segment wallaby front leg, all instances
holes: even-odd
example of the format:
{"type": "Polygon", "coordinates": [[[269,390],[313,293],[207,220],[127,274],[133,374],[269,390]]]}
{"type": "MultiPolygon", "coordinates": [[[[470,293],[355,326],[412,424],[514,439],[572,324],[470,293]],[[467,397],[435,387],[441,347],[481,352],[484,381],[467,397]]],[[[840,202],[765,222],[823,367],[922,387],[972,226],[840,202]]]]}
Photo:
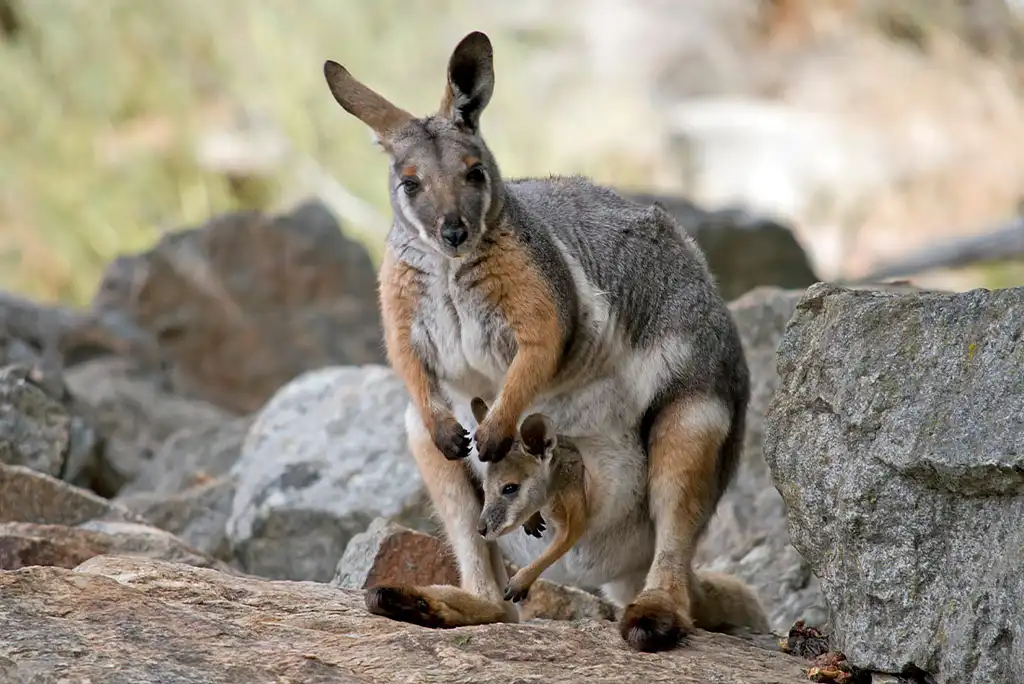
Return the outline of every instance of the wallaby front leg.
{"type": "Polygon", "coordinates": [[[547,280],[515,237],[508,233],[497,235],[494,254],[478,268],[483,269],[480,284],[491,304],[500,311],[513,333],[516,344],[516,352],[507,372],[500,392],[474,437],[480,461],[499,461],[507,454],[512,444],[520,416],[528,409],[540,391],[547,387],[556,374],[563,344],[565,326],[559,314],[559,305],[547,280]]]}
{"type": "Polygon", "coordinates": [[[441,392],[437,379],[428,369],[412,342],[412,327],[421,298],[420,275],[414,268],[397,260],[389,249],[385,252],[379,275],[381,308],[386,352],[390,365],[406,386],[421,421],[436,448],[449,460],[459,460],[469,456],[470,440],[468,431],[459,423],[441,392]]]}
{"type": "Polygon", "coordinates": [[[517,603],[526,598],[530,588],[540,575],[569,551],[577,543],[584,533],[586,525],[585,510],[582,505],[573,505],[560,515],[555,514],[555,534],[551,543],[532,563],[521,569],[511,578],[504,592],[504,599],[517,603]]]}

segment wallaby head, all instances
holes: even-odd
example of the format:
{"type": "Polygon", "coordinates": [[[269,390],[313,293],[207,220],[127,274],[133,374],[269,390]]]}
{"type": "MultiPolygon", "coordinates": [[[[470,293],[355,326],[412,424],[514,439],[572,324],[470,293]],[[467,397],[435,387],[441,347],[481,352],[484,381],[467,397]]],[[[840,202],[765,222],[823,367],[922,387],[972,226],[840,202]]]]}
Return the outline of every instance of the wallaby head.
{"type": "Polygon", "coordinates": [[[434,115],[418,118],[398,107],[357,80],[341,64],[328,60],[324,66],[324,74],[331,92],[341,107],[368,126],[390,159],[389,182],[392,208],[397,227],[408,231],[446,257],[455,258],[471,253],[485,231],[489,217],[497,216],[504,198],[498,167],[480,135],[479,120],[492,95],[494,82],[492,45],[483,32],[471,32],[458,43],[449,59],[447,81],[439,110],[434,115]]]}
{"type": "MultiPolygon", "coordinates": [[[[488,463],[484,476],[484,501],[477,532],[489,540],[494,540],[520,527],[535,513],[539,512],[549,500],[553,455],[557,442],[554,426],[550,419],[538,412],[525,417],[519,430],[519,434],[507,456],[500,461],[488,463]]],[[[486,404],[479,398],[474,398],[470,404],[478,422],[482,421],[487,412],[486,404]]]]}

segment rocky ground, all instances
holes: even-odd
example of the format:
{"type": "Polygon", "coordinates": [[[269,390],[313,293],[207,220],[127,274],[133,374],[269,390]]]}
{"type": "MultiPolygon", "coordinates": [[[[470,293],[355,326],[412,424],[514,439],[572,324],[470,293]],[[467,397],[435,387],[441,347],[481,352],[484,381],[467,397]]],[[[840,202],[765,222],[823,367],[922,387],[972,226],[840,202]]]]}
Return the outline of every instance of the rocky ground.
{"type": "Polygon", "coordinates": [[[456,567],[436,528],[420,478],[405,448],[401,416],[408,396],[382,357],[372,262],[318,203],[307,203],[282,216],[232,214],[166,237],[150,250],[112,263],[89,311],[68,311],[8,297],[0,300],[0,670],[5,681],[39,684],[59,681],[152,682],[617,681],[635,677],[677,682],[899,681],[879,673],[902,673],[904,681],[1009,682],[1024,668],[1019,525],[1024,479],[1024,374],[1024,291],[1012,290],[951,295],[890,286],[854,291],[819,285],[788,227],[733,212],[709,213],[678,198],[662,199],[705,247],[742,334],[754,384],[743,465],[698,553],[701,566],[739,576],[755,587],[771,618],[774,635],[697,635],[692,647],[660,656],[631,653],[615,630],[615,610],[592,592],[540,582],[525,605],[527,623],[436,632],[371,616],[362,605],[361,590],[378,582],[457,583],[456,567]]]}

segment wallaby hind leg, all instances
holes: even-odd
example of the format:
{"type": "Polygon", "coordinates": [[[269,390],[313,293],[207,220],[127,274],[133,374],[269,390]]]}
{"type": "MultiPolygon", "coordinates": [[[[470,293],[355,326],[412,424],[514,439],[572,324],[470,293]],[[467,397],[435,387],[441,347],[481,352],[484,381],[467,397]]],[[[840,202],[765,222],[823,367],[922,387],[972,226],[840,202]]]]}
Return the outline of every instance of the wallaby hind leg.
{"type": "Polygon", "coordinates": [[[463,462],[447,460],[433,442],[412,405],[406,414],[406,424],[409,446],[436,510],[442,521],[447,539],[456,557],[459,568],[461,588],[439,585],[419,587],[404,585],[381,585],[367,590],[366,605],[370,612],[397,620],[433,627],[451,627],[500,622],[518,622],[518,611],[504,602],[502,597],[507,575],[503,567],[496,568],[495,557],[500,562],[500,554],[475,531],[481,508],[463,462]]]}
{"type": "Polygon", "coordinates": [[[684,641],[693,628],[692,604],[693,558],[698,541],[712,513],[718,485],[716,468],[719,452],[730,427],[730,416],[724,405],[712,398],[687,397],[679,399],[662,409],[653,424],[649,444],[649,478],[648,489],[651,512],[655,527],[655,554],[644,588],[626,608],[620,621],[620,633],[632,648],[642,651],[656,651],[672,649],[684,641]]]}

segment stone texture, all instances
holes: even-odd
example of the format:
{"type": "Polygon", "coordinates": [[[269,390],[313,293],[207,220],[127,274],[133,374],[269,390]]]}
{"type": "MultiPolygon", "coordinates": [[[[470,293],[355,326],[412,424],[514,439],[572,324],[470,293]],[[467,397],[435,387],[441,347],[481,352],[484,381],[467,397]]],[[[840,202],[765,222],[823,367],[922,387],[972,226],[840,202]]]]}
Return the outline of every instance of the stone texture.
{"type": "Polygon", "coordinates": [[[77,365],[66,372],[65,377],[70,393],[87,409],[104,441],[101,468],[97,489],[106,495],[112,496],[144,470],[167,437],[184,428],[199,429],[205,426],[215,426],[229,421],[234,415],[203,401],[177,396],[161,383],[159,376],[144,370],[128,358],[105,357],[77,365]]]}
{"type": "Polygon", "coordinates": [[[255,417],[248,416],[222,422],[215,421],[194,427],[189,426],[172,433],[159,447],[152,458],[141,471],[136,479],[125,486],[120,493],[125,495],[143,492],[152,492],[158,494],[176,494],[228,474],[241,454],[241,447],[255,417]]]}
{"type": "Polygon", "coordinates": [[[708,211],[682,197],[642,193],[627,193],[628,197],[643,204],[659,202],[675,217],[685,231],[694,236],[707,258],[724,298],[731,300],[758,286],[776,286],[787,289],[804,288],[818,281],[806,252],[790,228],[765,217],[753,216],[742,210],[731,208],[708,211]]]}
{"type": "Polygon", "coordinates": [[[723,497],[698,551],[697,562],[703,567],[739,577],[755,588],[775,631],[783,634],[796,621],[802,619],[815,626],[827,623],[827,608],[818,582],[807,563],[790,544],[786,515],[786,507],[773,482],[762,452],[765,412],[779,381],[775,360],[777,345],[803,291],[759,286],[731,303],[730,309],[738,327],[751,375],[751,401],[748,409],[743,457],[735,479],[723,497]]]}
{"type": "Polygon", "coordinates": [[[384,360],[376,295],[376,270],[362,245],[344,236],[332,215],[321,202],[309,201],[278,217],[251,211],[221,214],[199,226],[166,234],[147,252],[122,256],[109,265],[93,302],[93,310],[107,317],[117,315],[145,332],[156,343],[169,367],[171,383],[178,393],[202,398],[232,412],[244,414],[258,410],[275,391],[302,372],[327,365],[379,363],[384,360]]]}
{"type": "Polygon", "coordinates": [[[233,473],[238,483],[227,530],[235,554],[249,573],[271,578],[330,581],[349,540],[380,516],[429,532],[434,526],[427,513],[427,499],[415,464],[407,449],[403,415],[409,398],[402,383],[387,366],[331,367],[303,374],[280,390],[256,417],[233,473]]]}
{"type": "Polygon", "coordinates": [[[110,554],[150,558],[215,569],[224,572],[235,573],[230,567],[203,554],[167,532],[143,524],[118,521],[89,521],[77,527],[28,523],[0,523],[0,570],[13,570],[34,565],[56,566],[70,569],[97,555],[110,554]]]}
{"type": "Polygon", "coordinates": [[[764,455],[787,506],[793,546],[811,563],[830,606],[835,645],[857,668],[896,673],[911,665],[931,674],[939,684],[1010,683],[1024,670],[1024,526],[1024,314],[1024,288],[958,293],[895,294],[815,285],[801,301],[777,352],[781,384],[768,413],[764,455]]]}
{"type": "Polygon", "coordinates": [[[0,369],[0,463],[25,466],[54,477],[60,477],[64,467],[65,454],[70,442],[70,418],[61,405],[47,395],[46,391],[30,380],[30,369],[23,366],[8,366],[0,369]]]}
{"type": "Polygon", "coordinates": [[[233,561],[229,541],[226,535],[226,525],[230,514],[235,491],[234,477],[223,476],[178,492],[163,494],[151,492],[141,492],[117,497],[115,501],[146,520],[154,526],[172,533],[202,552],[226,561],[233,561]]]}
{"type": "Polygon", "coordinates": [[[339,561],[331,584],[348,589],[364,589],[383,583],[399,583],[419,585],[445,584],[459,586],[458,567],[450,550],[441,539],[392,523],[381,517],[374,520],[366,531],[352,537],[339,561]]]}
{"type": "MultiPolygon", "coordinates": [[[[366,531],[353,537],[338,564],[332,584],[345,589],[363,589],[382,583],[401,583],[417,585],[444,584],[459,586],[458,566],[446,543],[439,538],[392,523],[384,518],[376,518],[366,531]]],[[[615,619],[615,607],[593,594],[576,588],[539,580],[533,586],[527,599],[519,605],[522,619],[576,620],[585,619],[615,619]]],[[[509,577],[515,570],[510,566],[509,577]]]]}
{"type": "Polygon", "coordinates": [[[23,466],[0,466],[0,522],[24,522],[44,524],[58,524],[72,526],[95,519],[131,521],[141,522],[140,518],[123,507],[94,494],[23,466]]]}
{"type": "Polygon", "coordinates": [[[636,681],[715,684],[754,682],[761,684],[795,684],[806,681],[805,661],[728,636],[697,632],[687,648],[659,654],[630,653],[613,623],[592,621],[491,625],[450,630],[431,630],[367,614],[361,593],[316,583],[273,582],[147,559],[98,556],[71,571],[63,568],[28,568],[0,574],[0,653],[4,654],[0,669],[11,682],[71,680],[124,684],[140,682],[281,684],[288,681],[309,684],[407,681],[488,684],[534,681],[556,683],[636,681]]]}

